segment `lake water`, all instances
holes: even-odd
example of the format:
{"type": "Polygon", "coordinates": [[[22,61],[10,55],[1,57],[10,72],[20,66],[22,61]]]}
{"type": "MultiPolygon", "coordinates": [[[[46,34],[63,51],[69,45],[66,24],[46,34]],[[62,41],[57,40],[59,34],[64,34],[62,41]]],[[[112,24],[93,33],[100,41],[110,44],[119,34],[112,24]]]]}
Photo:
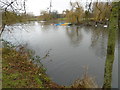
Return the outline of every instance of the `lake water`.
{"type": "MultiPolygon", "coordinates": [[[[29,49],[33,50],[36,53],[34,54],[40,56],[41,58],[45,56],[48,51],[49,51],[49,57],[46,58],[41,61],[44,66],[47,70],[46,72],[49,77],[55,82],[58,84],[63,85],[68,85],[72,84],[75,80],[82,77],[86,66],[88,69],[88,75],[93,77],[99,86],[102,86],[104,78],[104,72],[106,56],[107,47],[108,31],[106,28],[100,28],[80,26],[81,27],[73,26],[70,27],[66,26],[56,26],[48,24],[41,23],[36,21],[37,22],[32,22],[24,24],[15,24],[11,26],[8,26],[5,28],[10,30],[5,31],[2,36],[3,38],[4,39],[10,42],[15,45],[24,45],[29,49]]],[[[116,43],[115,54],[115,58],[113,66],[112,85],[113,89],[114,88],[118,87],[118,47],[116,43]]]]}

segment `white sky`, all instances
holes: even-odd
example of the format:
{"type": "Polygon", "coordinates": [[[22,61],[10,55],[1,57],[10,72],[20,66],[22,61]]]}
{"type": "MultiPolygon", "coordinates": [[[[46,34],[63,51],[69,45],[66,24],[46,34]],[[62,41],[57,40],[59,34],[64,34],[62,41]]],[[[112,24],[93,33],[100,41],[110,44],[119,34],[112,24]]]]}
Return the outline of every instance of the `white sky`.
{"type": "MultiPolygon", "coordinates": [[[[27,0],[26,5],[26,9],[28,13],[33,13],[35,15],[40,15],[40,11],[44,10],[48,10],[46,9],[48,8],[50,4],[50,0],[27,0]]],[[[52,0],[52,10],[57,10],[60,14],[63,10],[70,9],[69,1],[70,3],[70,1],[74,2],[77,1],[81,2],[82,5],[85,6],[85,2],[87,2],[92,1],[90,0],[52,0]]],[[[99,1],[108,1],[106,0],[98,0],[99,1]]],[[[95,1],[97,0],[91,0],[94,1],[95,1]]]]}
{"type": "MultiPolygon", "coordinates": [[[[40,11],[45,10],[49,7],[50,3],[50,0],[27,0],[26,5],[27,5],[26,9],[27,7],[27,12],[32,13],[35,15],[39,15],[40,13],[40,11]]],[[[63,10],[70,9],[70,5],[69,4],[70,0],[57,0],[52,0],[52,10],[57,10],[58,12],[62,12],[63,10]]],[[[75,0],[71,0],[72,1],[77,1],[75,0]]]]}

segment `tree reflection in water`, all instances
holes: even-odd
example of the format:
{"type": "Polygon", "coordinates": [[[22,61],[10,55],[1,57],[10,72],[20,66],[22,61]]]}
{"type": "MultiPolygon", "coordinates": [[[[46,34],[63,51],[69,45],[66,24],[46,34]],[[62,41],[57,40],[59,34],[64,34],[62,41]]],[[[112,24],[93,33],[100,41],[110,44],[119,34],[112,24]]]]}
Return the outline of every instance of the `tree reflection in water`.
{"type": "Polygon", "coordinates": [[[70,39],[71,44],[75,46],[79,46],[81,39],[82,41],[83,36],[81,30],[79,30],[79,27],[75,26],[77,27],[70,27],[72,28],[66,27],[66,33],[67,35],[70,39]]]}
{"type": "Polygon", "coordinates": [[[91,44],[90,48],[92,48],[92,51],[93,49],[96,55],[97,56],[101,58],[101,59],[106,56],[107,43],[108,37],[108,30],[104,28],[98,27],[99,28],[95,28],[91,30],[91,34],[92,32],[91,37],[91,44]]]}

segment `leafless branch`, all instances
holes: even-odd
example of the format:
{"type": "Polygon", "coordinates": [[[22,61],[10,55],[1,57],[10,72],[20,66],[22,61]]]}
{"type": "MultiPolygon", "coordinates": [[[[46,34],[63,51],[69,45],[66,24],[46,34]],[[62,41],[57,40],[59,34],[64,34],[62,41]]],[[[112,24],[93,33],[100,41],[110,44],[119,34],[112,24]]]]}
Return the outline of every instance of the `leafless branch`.
{"type": "MultiPolygon", "coordinates": [[[[3,11],[6,19],[8,18],[6,14],[7,11],[12,11],[17,13],[22,11],[23,13],[23,10],[25,14],[26,12],[26,7],[25,3],[26,5],[26,0],[21,0],[21,2],[18,1],[20,0],[10,0],[12,1],[4,0],[0,0],[0,7],[1,5],[0,9],[1,7],[3,11]]],[[[3,32],[6,25],[4,22],[2,25],[2,28],[0,32],[0,38],[2,34],[2,32],[3,32]]]]}

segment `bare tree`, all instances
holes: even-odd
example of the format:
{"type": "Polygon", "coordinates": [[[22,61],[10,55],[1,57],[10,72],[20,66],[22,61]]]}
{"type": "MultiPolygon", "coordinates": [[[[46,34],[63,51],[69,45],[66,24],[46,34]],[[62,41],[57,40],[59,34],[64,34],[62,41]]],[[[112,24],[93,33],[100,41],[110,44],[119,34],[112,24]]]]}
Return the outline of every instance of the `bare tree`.
{"type": "Polygon", "coordinates": [[[90,2],[86,2],[86,6],[84,7],[86,7],[88,12],[92,11],[92,4],[93,4],[92,0],[90,2]]]}
{"type": "MultiPolygon", "coordinates": [[[[10,11],[16,13],[26,13],[26,6],[25,8],[26,4],[26,0],[0,0],[0,8],[2,11],[2,13],[4,13],[6,20],[8,18],[7,15],[7,13],[5,12],[10,11]]],[[[2,32],[3,32],[6,25],[6,23],[2,23],[2,25],[0,35],[1,37],[2,32]]]]}
{"type": "Polygon", "coordinates": [[[0,8],[4,10],[5,11],[9,11],[18,12],[22,12],[26,13],[26,9],[25,4],[26,4],[26,0],[0,0],[0,8]]]}
{"type": "Polygon", "coordinates": [[[79,2],[70,2],[71,10],[69,10],[63,11],[66,13],[67,21],[68,22],[78,24],[80,24],[81,19],[83,15],[84,10],[83,9],[83,8],[79,2]]]}

